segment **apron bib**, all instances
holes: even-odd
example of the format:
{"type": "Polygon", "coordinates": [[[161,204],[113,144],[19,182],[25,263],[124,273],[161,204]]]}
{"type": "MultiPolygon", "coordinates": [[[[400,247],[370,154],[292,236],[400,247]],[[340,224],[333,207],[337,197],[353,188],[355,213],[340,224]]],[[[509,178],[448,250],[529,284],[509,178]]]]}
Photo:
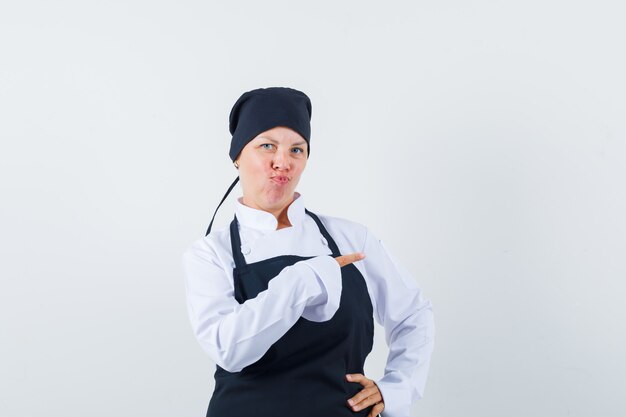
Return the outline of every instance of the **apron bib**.
{"type": "MultiPolygon", "coordinates": [[[[343,286],[339,307],[332,319],[324,322],[313,322],[302,317],[256,362],[243,368],[240,372],[228,372],[216,364],[215,388],[207,409],[207,417],[342,417],[367,416],[373,405],[355,413],[346,402],[364,388],[360,383],[347,381],[344,375],[350,373],[363,373],[364,362],[373,345],[373,309],[364,278],[354,264],[349,264],[341,268],[343,286]]],[[[299,261],[312,258],[292,255],[279,256],[246,265],[241,249],[241,243],[236,215],[230,225],[231,243],[236,267],[233,271],[235,296],[240,305],[268,288],[269,281],[285,268],[299,261]]],[[[305,209],[306,213],[313,218],[327,242],[334,258],[341,255],[335,242],[315,214],[305,209]]]]}

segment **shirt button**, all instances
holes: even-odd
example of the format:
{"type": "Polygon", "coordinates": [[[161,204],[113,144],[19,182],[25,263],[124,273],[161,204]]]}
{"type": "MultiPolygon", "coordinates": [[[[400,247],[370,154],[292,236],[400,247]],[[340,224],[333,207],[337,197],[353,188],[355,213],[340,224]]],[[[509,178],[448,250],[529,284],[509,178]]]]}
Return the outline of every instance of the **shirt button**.
{"type": "Polygon", "coordinates": [[[328,242],[326,238],[322,236],[321,239],[321,240],[323,244],[323,245],[328,246],[328,242]]]}
{"type": "Polygon", "coordinates": [[[250,247],[247,245],[242,245],[241,248],[242,253],[246,255],[250,253],[251,251],[250,247]]]}

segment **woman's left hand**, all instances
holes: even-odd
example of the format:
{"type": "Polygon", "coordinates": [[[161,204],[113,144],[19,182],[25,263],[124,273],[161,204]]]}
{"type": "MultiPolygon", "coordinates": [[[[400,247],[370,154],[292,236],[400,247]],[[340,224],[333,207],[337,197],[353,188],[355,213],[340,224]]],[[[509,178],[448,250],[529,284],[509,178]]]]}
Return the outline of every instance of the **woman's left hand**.
{"type": "Polygon", "coordinates": [[[384,410],[384,404],[380,390],[373,380],[366,378],[363,374],[357,373],[355,374],[347,374],[346,379],[351,382],[357,382],[364,386],[362,390],[354,396],[348,400],[348,404],[353,411],[359,411],[373,404],[374,406],[367,417],[376,417],[384,410]]]}

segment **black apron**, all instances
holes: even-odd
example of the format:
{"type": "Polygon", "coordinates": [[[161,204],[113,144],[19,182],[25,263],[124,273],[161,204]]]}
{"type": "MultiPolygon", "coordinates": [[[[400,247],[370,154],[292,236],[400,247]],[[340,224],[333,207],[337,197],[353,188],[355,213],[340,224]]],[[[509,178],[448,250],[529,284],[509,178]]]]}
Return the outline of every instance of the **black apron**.
{"type": "MultiPolygon", "coordinates": [[[[345,374],[363,373],[365,359],[372,349],[374,330],[372,305],[364,278],[354,264],[349,264],[341,268],[343,286],[339,308],[331,320],[323,322],[313,322],[302,317],[256,362],[245,367],[239,372],[229,372],[217,365],[215,375],[215,388],[207,410],[207,417],[342,417],[367,416],[374,405],[356,412],[349,408],[347,400],[365,388],[359,383],[346,381],[345,374]]],[[[230,225],[232,251],[236,266],[233,270],[235,297],[240,304],[257,296],[259,292],[266,290],[271,279],[279,274],[282,269],[299,261],[312,258],[292,255],[283,255],[248,264],[242,254],[238,223],[236,216],[230,225]]],[[[305,209],[306,213],[314,219],[332,251],[333,258],[341,255],[335,242],[315,214],[305,209]]]]}

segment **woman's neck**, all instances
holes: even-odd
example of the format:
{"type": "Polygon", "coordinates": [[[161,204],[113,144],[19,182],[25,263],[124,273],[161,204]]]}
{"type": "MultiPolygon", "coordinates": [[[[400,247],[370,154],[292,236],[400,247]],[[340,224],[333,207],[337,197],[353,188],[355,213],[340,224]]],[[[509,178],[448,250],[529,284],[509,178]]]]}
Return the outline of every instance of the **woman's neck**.
{"type": "Polygon", "coordinates": [[[275,213],[271,213],[276,217],[277,221],[277,230],[288,227],[291,227],[292,225],[289,220],[288,215],[288,210],[290,203],[281,210],[275,213]]]}
{"type": "Polygon", "coordinates": [[[276,218],[277,222],[277,226],[276,230],[292,226],[289,220],[288,215],[288,211],[289,207],[295,199],[295,193],[292,197],[290,202],[283,207],[275,210],[267,210],[253,203],[245,198],[245,195],[242,199],[242,203],[246,206],[265,211],[272,214],[276,218]]]}

